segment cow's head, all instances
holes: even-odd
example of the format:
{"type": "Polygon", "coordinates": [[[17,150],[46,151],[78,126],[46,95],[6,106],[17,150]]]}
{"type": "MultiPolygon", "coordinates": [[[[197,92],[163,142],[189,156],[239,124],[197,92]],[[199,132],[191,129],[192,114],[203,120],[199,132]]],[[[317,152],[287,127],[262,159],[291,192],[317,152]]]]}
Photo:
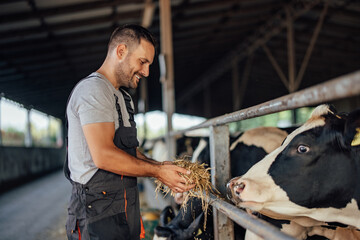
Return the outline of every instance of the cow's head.
{"type": "Polygon", "coordinates": [[[200,230],[204,220],[204,213],[202,210],[201,200],[197,198],[191,198],[186,204],[186,208],[181,208],[178,214],[174,217],[174,211],[171,207],[167,207],[161,212],[159,225],[154,230],[154,236],[153,240],[187,240],[194,239],[194,237],[199,237],[199,239],[204,239],[199,236],[208,236],[209,234],[200,230]]]}
{"type": "MultiPolygon", "coordinates": [[[[227,186],[232,200],[237,206],[256,211],[273,218],[290,219],[297,217],[309,217],[321,221],[336,221],[354,225],[354,214],[359,220],[360,187],[359,183],[360,177],[360,159],[359,155],[360,143],[360,109],[345,116],[337,115],[333,109],[327,105],[320,105],[313,112],[310,118],[305,124],[294,131],[287,137],[281,146],[269,154],[261,161],[255,165],[243,176],[232,179],[227,186]]],[[[360,221],[356,220],[355,226],[360,228],[360,221]]]]}

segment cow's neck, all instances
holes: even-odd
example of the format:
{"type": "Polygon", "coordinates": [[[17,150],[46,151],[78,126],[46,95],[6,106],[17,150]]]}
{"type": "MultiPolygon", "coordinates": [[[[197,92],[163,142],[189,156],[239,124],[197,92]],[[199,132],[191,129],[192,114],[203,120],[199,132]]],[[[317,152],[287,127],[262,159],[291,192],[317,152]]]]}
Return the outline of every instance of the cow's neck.
{"type": "Polygon", "coordinates": [[[282,206],[282,209],[279,209],[277,205],[272,206],[268,203],[266,207],[259,212],[262,214],[272,218],[279,219],[295,220],[301,225],[303,219],[307,217],[320,222],[320,224],[324,222],[337,222],[351,226],[360,229],[360,211],[358,207],[358,203],[353,199],[345,208],[340,209],[332,208],[318,208],[312,209],[306,208],[290,202],[286,204],[288,206],[282,206]]]}

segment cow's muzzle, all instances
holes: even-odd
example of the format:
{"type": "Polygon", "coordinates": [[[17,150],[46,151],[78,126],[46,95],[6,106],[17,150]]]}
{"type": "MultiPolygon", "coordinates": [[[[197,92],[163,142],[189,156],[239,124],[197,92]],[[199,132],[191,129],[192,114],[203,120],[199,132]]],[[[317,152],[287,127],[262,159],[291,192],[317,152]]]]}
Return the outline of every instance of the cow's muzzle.
{"type": "Polygon", "coordinates": [[[244,182],[240,181],[241,177],[235,177],[228,182],[226,187],[227,189],[227,198],[236,204],[242,202],[241,198],[240,196],[246,186],[244,182]]]}

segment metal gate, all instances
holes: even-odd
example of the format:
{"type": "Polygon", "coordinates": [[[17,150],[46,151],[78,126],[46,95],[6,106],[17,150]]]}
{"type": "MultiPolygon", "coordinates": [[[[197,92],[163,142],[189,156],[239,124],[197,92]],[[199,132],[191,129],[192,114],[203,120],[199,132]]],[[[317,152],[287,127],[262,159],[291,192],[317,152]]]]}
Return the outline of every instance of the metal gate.
{"type": "MultiPolygon", "coordinates": [[[[211,165],[213,170],[211,178],[212,183],[220,192],[225,193],[225,183],[230,177],[229,127],[226,124],[282,111],[294,109],[310,105],[314,105],[326,102],[354,96],[360,95],[360,70],[356,72],[333,79],[326,82],[264,103],[231,113],[210,119],[196,126],[180,131],[173,132],[169,135],[173,136],[197,129],[204,128],[210,128],[210,147],[211,165]]],[[[278,229],[266,222],[246,213],[233,205],[210,196],[209,203],[214,207],[214,231],[215,239],[223,240],[234,239],[233,221],[245,228],[257,234],[265,239],[295,239],[282,233],[278,229]]]]}

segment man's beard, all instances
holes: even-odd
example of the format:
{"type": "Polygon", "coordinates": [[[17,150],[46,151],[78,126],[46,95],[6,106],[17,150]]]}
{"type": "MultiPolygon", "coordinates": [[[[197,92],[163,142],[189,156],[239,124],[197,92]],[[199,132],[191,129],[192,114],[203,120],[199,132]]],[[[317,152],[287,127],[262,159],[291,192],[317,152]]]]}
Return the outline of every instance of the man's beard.
{"type": "Polygon", "coordinates": [[[116,69],[117,82],[121,84],[119,85],[125,87],[130,88],[134,88],[138,87],[134,84],[133,80],[135,73],[132,73],[132,71],[126,61],[121,63],[120,62],[118,66],[116,69]]]}

